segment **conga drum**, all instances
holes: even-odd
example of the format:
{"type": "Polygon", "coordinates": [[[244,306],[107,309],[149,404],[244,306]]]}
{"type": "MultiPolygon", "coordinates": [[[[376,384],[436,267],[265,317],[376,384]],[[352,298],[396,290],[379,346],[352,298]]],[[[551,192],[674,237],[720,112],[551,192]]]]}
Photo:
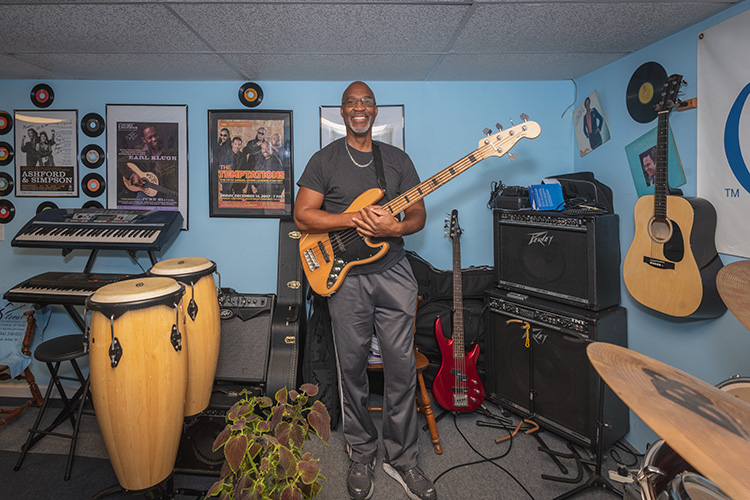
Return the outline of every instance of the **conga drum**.
{"type": "Polygon", "coordinates": [[[185,337],[184,341],[188,359],[188,383],[185,410],[185,416],[191,416],[199,413],[208,407],[213,387],[219,354],[220,342],[220,314],[216,286],[212,275],[216,270],[216,264],[208,259],[201,257],[184,257],[170,259],[158,262],[148,271],[148,275],[169,277],[183,283],[186,289],[184,302],[186,314],[185,337]]]}
{"type": "Polygon", "coordinates": [[[173,471],[183,429],[184,405],[187,383],[187,354],[182,348],[183,328],[180,309],[185,287],[173,279],[160,277],[146,277],[117,282],[102,287],[86,300],[86,308],[92,311],[89,339],[90,383],[96,417],[111,463],[121,486],[127,490],[143,490],[156,485],[168,478],[173,471]]]}

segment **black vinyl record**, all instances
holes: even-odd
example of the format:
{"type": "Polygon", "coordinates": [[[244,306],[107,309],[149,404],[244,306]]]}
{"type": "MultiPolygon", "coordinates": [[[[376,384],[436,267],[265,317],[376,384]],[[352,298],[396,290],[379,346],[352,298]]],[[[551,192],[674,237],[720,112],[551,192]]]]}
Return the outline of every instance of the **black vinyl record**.
{"type": "Polygon", "coordinates": [[[626,94],[626,103],[628,111],[632,118],[641,123],[647,123],[653,120],[657,117],[656,105],[660,100],[662,88],[667,79],[667,74],[665,69],[659,64],[655,62],[648,62],[643,64],[633,73],[627,87],[626,94]]]}
{"type": "Polygon", "coordinates": [[[37,206],[36,213],[37,215],[43,211],[49,209],[57,209],[58,207],[54,202],[50,201],[46,201],[41,203],[37,206]]]}
{"type": "Polygon", "coordinates": [[[85,203],[84,203],[82,207],[83,209],[94,208],[104,208],[102,204],[99,202],[95,200],[90,200],[85,203]]]}
{"type": "Polygon", "coordinates": [[[32,103],[36,106],[40,108],[46,108],[50,106],[54,100],[54,91],[49,85],[45,84],[37,84],[31,91],[30,96],[32,103]]]}
{"type": "Polygon", "coordinates": [[[85,115],[82,119],[81,124],[81,129],[85,135],[92,137],[96,137],[102,134],[105,128],[104,121],[101,115],[94,113],[90,113],[85,115]]]}
{"type": "Polygon", "coordinates": [[[12,128],[13,124],[13,120],[10,114],[4,110],[0,110],[0,135],[7,134],[12,128]]]}
{"type": "Polygon", "coordinates": [[[13,189],[14,184],[11,175],[6,172],[0,172],[0,196],[5,196],[11,193],[13,189]]]}
{"type": "Polygon", "coordinates": [[[260,86],[253,82],[247,82],[240,87],[238,94],[240,102],[245,106],[250,107],[256,107],[263,101],[263,92],[260,86]]]}
{"type": "Polygon", "coordinates": [[[105,188],[105,182],[102,176],[96,173],[90,173],[83,177],[82,184],[82,189],[84,193],[88,196],[92,197],[96,197],[100,195],[104,192],[105,188]]]}
{"type": "Polygon", "coordinates": [[[99,146],[95,144],[91,144],[84,147],[81,152],[81,160],[83,164],[87,167],[92,169],[97,168],[103,164],[105,157],[104,150],[99,146]]]}
{"type": "Polygon", "coordinates": [[[8,200],[0,200],[0,224],[4,224],[8,223],[13,220],[15,213],[15,208],[12,202],[8,200]]]}
{"type": "Polygon", "coordinates": [[[12,160],[14,156],[14,151],[11,145],[6,142],[0,142],[0,166],[4,166],[9,164],[12,160]]]}

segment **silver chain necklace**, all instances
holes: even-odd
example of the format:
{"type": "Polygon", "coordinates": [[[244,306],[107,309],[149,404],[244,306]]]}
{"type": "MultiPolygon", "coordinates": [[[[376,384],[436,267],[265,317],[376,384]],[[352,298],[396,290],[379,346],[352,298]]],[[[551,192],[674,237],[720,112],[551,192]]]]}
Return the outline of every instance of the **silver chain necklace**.
{"type": "Polygon", "coordinates": [[[374,157],[370,159],[370,161],[364,165],[357,162],[353,157],[349,149],[348,143],[345,139],[345,147],[350,159],[354,164],[360,168],[365,168],[369,166],[369,165],[373,163],[374,157]]]}

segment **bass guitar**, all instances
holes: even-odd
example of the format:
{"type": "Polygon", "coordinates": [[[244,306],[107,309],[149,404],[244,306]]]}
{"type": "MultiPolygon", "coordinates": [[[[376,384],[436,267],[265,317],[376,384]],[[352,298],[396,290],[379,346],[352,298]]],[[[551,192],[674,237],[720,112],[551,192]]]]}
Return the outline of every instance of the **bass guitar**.
{"type": "Polygon", "coordinates": [[[623,278],[627,289],[634,299],[645,306],[667,315],[678,317],[709,318],[721,315],[726,309],[717,291],[716,284],[716,275],[723,265],[715,247],[716,211],[706,199],[670,195],[668,181],[668,155],[669,115],[672,109],[681,105],[678,95],[682,80],[682,75],[671,75],[665,83],[661,101],[657,106],[658,116],[656,155],[656,169],[654,177],[655,194],[642,196],[637,201],[634,209],[635,231],[634,238],[623,262],[623,278]]]}
{"type": "MultiPolygon", "coordinates": [[[[322,296],[329,296],[338,290],[347,274],[352,267],[372,262],[382,257],[389,250],[389,244],[385,242],[373,243],[369,237],[361,236],[353,227],[342,230],[325,233],[302,233],[299,248],[302,266],[309,284],[313,291],[322,296]]],[[[539,136],[541,129],[537,122],[527,121],[527,115],[520,115],[526,121],[511,128],[491,135],[479,141],[479,146],[476,150],[382,206],[386,210],[395,215],[398,214],[485,158],[504,155],[522,138],[532,139],[539,136]]],[[[363,192],[344,212],[356,212],[362,208],[375,204],[382,198],[384,193],[381,189],[376,188],[363,192]]]]}
{"type": "Polygon", "coordinates": [[[442,407],[449,411],[472,412],[482,404],[485,394],[483,386],[478,376],[476,365],[480,351],[478,344],[466,355],[464,344],[464,330],[460,241],[461,230],[458,221],[458,210],[453,210],[446,224],[446,230],[453,244],[453,331],[451,341],[445,338],[440,317],[436,318],[434,326],[436,338],[442,357],[441,367],[433,382],[432,389],[433,398],[442,407]]]}

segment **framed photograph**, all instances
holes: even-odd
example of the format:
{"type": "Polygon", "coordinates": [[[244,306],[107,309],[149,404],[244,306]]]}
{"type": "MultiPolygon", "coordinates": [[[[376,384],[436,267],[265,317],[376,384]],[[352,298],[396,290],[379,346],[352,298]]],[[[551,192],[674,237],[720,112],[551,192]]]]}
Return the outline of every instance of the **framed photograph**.
{"type": "Polygon", "coordinates": [[[208,110],[209,148],[209,193],[211,217],[291,217],[293,198],[293,163],[292,112],[276,110],[208,110]]]}
{"type": "Polygon", "coordinates": [[[15,195],[20,197],[25,196],[54,197],[75,197],[79,196],[77,132],[77,110],[18,110],[14,112],[15,128],[15,195]]]}
{"type": "Polygon", "coordinates": [[[188,158],[187,135],[187,105],[107,105],[106,106],[107,192],[107,208],[179,211],[183,217],[183,229],[188,229],[188,158]]]}
{"type": "Polygon", "coordinates": [[[595,89],[590,95],[585,98],[583,103],[574,110],[573,115],[575,134],[580,156],[582,157],[594,150],[611,138],[608,124],[601,105],[598,98],[598,94],[595,89]]]}
{"type": "MultiPolygon", "coordinates": [[[[404,128],[404,105],[378,105],[378,114],[373,124],[372,139],[392,145],[404,150],[405,145],[404,128]]],[[[320,144],[321,148],[346,135],[346,129],[340,113],[340,106],[320,106],[320,144]]]]}
{"type": "MultiPolygon", "coordinates": [[[[654,128],[625,147],[627,157],[636,190],[639,197],[648,194],[655,194],[654,177],[656,165],[657,128],[654,128]]],[[[676,187],[684,185],[686,181],[684,172],[671,129],[669,131],[667,165],[669,186],[676,187]]]]}

